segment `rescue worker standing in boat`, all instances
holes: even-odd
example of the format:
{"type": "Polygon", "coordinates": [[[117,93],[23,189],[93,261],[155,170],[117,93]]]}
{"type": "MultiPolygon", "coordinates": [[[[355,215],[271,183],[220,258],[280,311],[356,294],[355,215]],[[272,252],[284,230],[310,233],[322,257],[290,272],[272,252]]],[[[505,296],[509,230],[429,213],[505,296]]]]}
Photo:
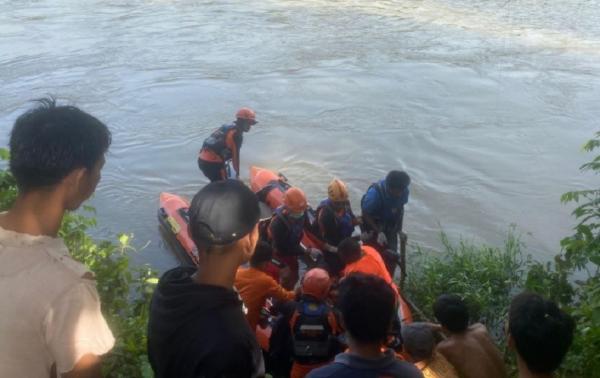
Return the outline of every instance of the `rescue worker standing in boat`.
{"type": "Polygon", "coordinates": [[[235,178],[238,179],[240,170],[240,151],[243,141],[243,133],[249,131],[251,127],[257,123],[255,111],[246,107],[242,107],[236,114],[236,119],[233,124],[223,125],[212,133],[204,142],[199,154],[198,161],[198,166],[205,176],[212,182],[227,179],[226,163],[231,160],[235,171],[235,178]]]}
{"type": "Polygon", "coordinates": [[[323,254],[329,273],[334,276],[339,276],[340,272],[345,267],[337,253],[337,248],[341,241],[352,236],[355,226],[360,223],[360,219],[354,216],[350,205],[348,191],[344,182],[338,179],[333,179],[328,186],[328,198],[322,201],[317,209],[317,219],[319,234],[320,238],[325,242],[323,254]]]}
{"type": "Polygon", "coordinates": [[[363,197],[361,201],[363,224],[363,231],[366,231],[370,237],[367,242],[376,247],[380,253],[384,250],[388,250],[394,253],[393,259],[383,253],[383,257],[392,277],[395,269],[396,258],[398,254],[398,234],[402,232],[402,227],[404,211],[404,205],[408,202],[410,178],[406,172],[394,170],[388,173],[385,179],[371,185],[363,197]]]}
{"type": "Polygon", "coordinates": [[[306,248],[302,246],[301,242],[304,235],[304,227],[311,227],[306,212],[308,206],[307,201],[303,191],[295,187],[291,187],[285,192],[284,196],[283,205],[275,210],[268,228],[268,237],[273,246],[275,258],[289,267],[290,273],[289,279],[282,283],[286,289],[291,290],[295,285],[299,278],[299,266],[298,257],[306,255],[316,257],[321,253],[318,249],[312,248],[306,248]]]}

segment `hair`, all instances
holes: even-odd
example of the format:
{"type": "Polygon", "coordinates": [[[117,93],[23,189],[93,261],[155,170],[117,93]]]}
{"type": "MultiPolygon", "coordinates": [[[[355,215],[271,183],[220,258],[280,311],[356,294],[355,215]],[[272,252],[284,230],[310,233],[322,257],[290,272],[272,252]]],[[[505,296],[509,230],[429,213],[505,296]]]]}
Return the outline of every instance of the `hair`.
{"type": "Polygon", "coordinates": [[[356,240],[350,237],[348,237],[340,242],[338,246],[338,253],[342,261],[346,264],[353,262],[360,259],[362,249],[360,243],[356,240]]]}
{"type": "Polygon", "coordinates": [[[395,294],[391,287],[382,279],[376,276],[359,273],[352,273],[340,282],[338,305],[346,329],[354,340],[364,344],[383,343],[387,337],[393,320],[395,316],[395,294]]]}
{"type": "Polygon", "coordinates": [[[509,312],[509,331],[515,344],[517,352],[524,361],[531,372],[539,374],[552,372],[558,368],[563,360],[573,340],[575,324],[571,316],[558,308],[556,304],[543,298],[537,294],[523,293],[512,299],[509,312]]]}
{"type": "Polygon", "coordinates": [[[450,294],[444,294],[438,297],[433,307],[434,315],[446,329],[453,333],[461,332],[467,329],[469,321],[469,315],[467,306],[459,296],[450,294]]]}
{"type": "Polygon", "coordinates": [[[13,127],[10,138],[10,170],[15,178],[19,190],[23,192],[57,185],[74,170],[80,168],[92,169],[102,157],[107,150],[111,143],[111,135],[106,125],[91,115],[73,106],[57,106],[55,98],[50,97],[37,100],[37,106],[18,117],[13,127]]]}
{"type": "Polygon", "coordinates": [[[428,360],[433,354],[436,344],[433,332],[431,328],[428,324],[419,322],[414,322],[403,327],[401,332],[403,340],[403,345],[407,353],[416,361],[428,360]]]}
{"type": "Polygon", "coordinates": [[[385,179],[386,186],[390,188],[403,190],[410,185],[410,177],[406,172],[402,171],[392,170],[387,175],[385,179]]]}
{"type": "Polygon", "coordinates": [[[250,260],[250,265],[253,267],[257,267],[264,263],[271,261],[273,254],[273,250],[270,244],[264,241],[259,241],[256,246],[254,253],[250,260]]]}

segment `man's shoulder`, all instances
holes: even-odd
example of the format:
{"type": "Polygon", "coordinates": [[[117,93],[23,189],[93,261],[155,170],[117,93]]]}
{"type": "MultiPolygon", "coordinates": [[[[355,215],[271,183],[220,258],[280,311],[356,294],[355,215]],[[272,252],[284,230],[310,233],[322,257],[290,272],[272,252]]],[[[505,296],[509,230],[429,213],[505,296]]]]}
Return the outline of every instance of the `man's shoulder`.
{"type": "Polygon", "coordinates": [[[330,364],[322,367],[321,367],[310,372],[306,377],[309,378],[315,378],[338,377],[359,377],[360,375],[344,364],[334,362],[330,364]]]}

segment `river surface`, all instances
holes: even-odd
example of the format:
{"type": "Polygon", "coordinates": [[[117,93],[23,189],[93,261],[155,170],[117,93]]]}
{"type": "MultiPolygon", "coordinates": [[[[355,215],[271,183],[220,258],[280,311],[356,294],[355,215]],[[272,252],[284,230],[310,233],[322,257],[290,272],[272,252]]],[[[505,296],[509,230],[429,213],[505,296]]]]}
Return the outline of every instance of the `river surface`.
{"type": "Polygon", "coordinates": [[[327,1],[302,0],[190,1],[94,0],[0,1],[0,144],[5,145],[15,118],[29,106],[28,100],[49,94],[78,105],[108,123],[114,139],[97,193],[91,202],[97,209],[99,225],[97,236],[107,237],[118,232],[134,232],[137,246],[147,246],[134,257],[137,263],[149,263],[162,271],[176,262],[161,242],[156,219],[159,192],[170,191],[191,197],[206,181],[196,166],[197,152],[204,138],[217,126],[232,121],[236,108],[249,105],[257,110],[259,123],[246,137],[242,153],[242,177],[247,178],[250,164],[277,169],[306,191],[312,204],[325,197],[328,180],[337,175],[348,183],[355,209],[368,185],[391,169],[405,169],[412,177],[410,202],[406,210],[405,227],[411,242],[432,247],[439,245],[439,230],[477,242],[500,244],[510,224],[516,224],[529,250],[536,258],[547,259],[557,252],[559,239],[572,231],[571,208],[560,203],[561,192],[598,184],[598,176],[579,174],[578,167],[591,157],[582,153],[580,147],[600,126],[600,0],[544,1],[477,0],[327,1]]]}

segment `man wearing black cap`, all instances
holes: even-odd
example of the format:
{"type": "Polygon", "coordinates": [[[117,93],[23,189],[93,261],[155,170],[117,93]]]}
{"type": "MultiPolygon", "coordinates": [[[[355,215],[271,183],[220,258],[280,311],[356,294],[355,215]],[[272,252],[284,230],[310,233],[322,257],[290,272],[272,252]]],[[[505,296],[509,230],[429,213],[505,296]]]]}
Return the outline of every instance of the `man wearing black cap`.
{"type": "Polygon", "coordinates": [[[179,267],[166,272],[161,279],[153,296],[150,312],[148,336],[148,356],[156,377],[255,377],[264,375],[264,365],[261,351],[244,315],[242,302],[233,288],[236,271],[239,265],[249,261],[258,239],[259,204],[255,194],[239,181],[228,180],[211,183],[197,193],[191,204],[189,230],[200,254],[199,267],[179,267]]]}

